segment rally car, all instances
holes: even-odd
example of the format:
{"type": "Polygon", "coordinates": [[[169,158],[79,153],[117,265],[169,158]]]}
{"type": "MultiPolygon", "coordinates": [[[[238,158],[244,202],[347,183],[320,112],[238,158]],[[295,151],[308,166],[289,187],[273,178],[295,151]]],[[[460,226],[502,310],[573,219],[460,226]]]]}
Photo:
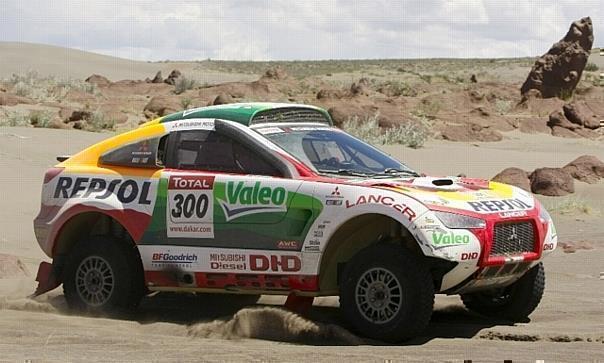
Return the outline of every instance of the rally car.
{"type": "Polygon", "coordinates": [[[70,308],[95,312],[134,308],[147,293],[158,291],[260,295],[265,294],[289,295],[287,305],[293,308],[308,306],[316,296],[339,296],[342,313],[359,334],[386,341],[399,341],[419,335],[430,321],[435,293],[460,295],[467,308],[481,314],[522,321],[537,307],[544,289],[543,257],[557,247],[556,231],[548,213],[529,192],[505,184],[462,177],[427,177],[334,126],[326,110],[306,105],[262,103],[246,103],[197,108],[153,120],[132,131],[109,138],[74,155],[58,158],[61,162],[45,173],[40,211],[34,222],[37,241],[53,262],[40,264],[37,295],[63,284],[65,298],[70,308]]]}

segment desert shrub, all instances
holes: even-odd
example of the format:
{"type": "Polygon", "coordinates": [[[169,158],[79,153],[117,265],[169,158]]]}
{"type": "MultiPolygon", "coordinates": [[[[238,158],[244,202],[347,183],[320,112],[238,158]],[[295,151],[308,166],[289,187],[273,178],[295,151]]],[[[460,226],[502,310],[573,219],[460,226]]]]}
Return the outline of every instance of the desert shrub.
{"type": "Polygon", "coordinates": [[[180,102],[183,109],[188,109],[189,107],[192,103],[192,99],[187,97],[186,97],[182,99],[181,98],[180,102]]]}
{"type": "Polygon", "coordinates": [[[113,130],[115,126],[116,122],[112,119],[107,117],[102,111],[98,110],[93,112],[91,116],[87,121],[87,129],[90,131],[113,130]]]}
{"type": "Polygon", "coordinates": [[[47,110],[34,110],[29,113],[29,124],[35,127],[39,127],[43,128],[48,127],[53,117],[53,113],[47,110]]]}
{"type": "Polygon", "coordinates": [[[395,80],[390,80],[380,83],[378,83],[376,89],[380,92],[386,94],[390,96],[399,97],[397,96],[413,97],[417,96],[417,91],[406,83],[401,81],[395,80]]]}
{"type": "Polygon", "coordinates": [[[22,111],[16,110],[14,111],[8,111],[5,117],[0,117],[0,126],[9,126],[13,127],[18,126],[29,126],[29,120],[28,116],[22,111]]]}
{"type": "Polygon", "coordinates": [[[599,67],[594,63],[591,62],[587,63],[584,69],[586,71],[591,71],[589,72],[598,71],[599,67]]]}
{"type": "Polygon", "coordinates": [[[506,114],[511,110],[512,106],[512,102],[508,100],[497,99],[494,106],[497,113],[501,115],[505,115],[506,114]]]}
{"type": "Polygon", "coordinates": [[[195,88],[196,84],[196,80],[190,79],[184,76],[183,76],[176,78],[175,85],[175,91],[174,89],[175,94],[180,94],[188,90],[195,88]]]}
{"type": "Polygon", "coordinates": [[[424,98],[418,105],[416,109],[411,112],[418,117],[423,118],[434,118],[436,114],[440,111],[441,107],[440,101],[436,99],[424,98]]]}
{"type": "Polygon", "coordinates": [[[17,95],[31,98],[38,101],[51,101],[62,100],[70,90],[75,90],[92,94],[96,96],[101,95],[96,85],[78,79],[58,80],[54,76],[44,77],[40,76],[36,71],[29,71],[23,74],[13,74],[7,82],[13,85],[13,90],[17,95]]]}
{"type": "Polygon", "coordinates": [[[347,132],[363,140],[375,145],[397,144],[417,148],[421,147],[427,139],[429,135],[429,130],[423,119],[416,122],[409,122],[401,125],[386,129],[382,129],[379,125],[379,113],[372,116],[367,116],[360,118],[356,115],[343,123],[342,128],[347,132]]]}
{"type": "Polygon", "coordinates": [[[543,201],[544,206],[549,212],[564,215],[578,215],[582,214],[591,215],[600,215],[600,210],[592,206],[590,202],[582,197],[574,195],[561,198],[554,198],[543,201]]]}

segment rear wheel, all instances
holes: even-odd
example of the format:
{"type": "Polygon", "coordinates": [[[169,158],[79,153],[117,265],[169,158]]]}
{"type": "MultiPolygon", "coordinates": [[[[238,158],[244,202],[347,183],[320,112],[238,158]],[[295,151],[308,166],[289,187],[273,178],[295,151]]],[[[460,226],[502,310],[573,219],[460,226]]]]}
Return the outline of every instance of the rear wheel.
{"type": "Polygon", "coordinates": [[[389,342],[396,342],[415,337],[423,331],[429,322],[432,313],[434,297],[434,288],[430,273],[418,258],[409,254],[399,246],[388,244],[377,244],[362,250],[346,265],[340,285],[340,302],[342,311],[358,333],[372,338],[389,342]]]}
{"type": "Polygon", "coordinates": [[[63,276],[63,282],[64,294],[69,307],[75,310],[93,313],[118,312],[136,307],[144,294],[144,283],[141,263],[135,246],[128,243],[111,238],[98,236],[89,238],[78,243],[68,257],[63,276]]]}
{"type": "Polygon", "coordinates": [[[543,295],[545,284],[545,277],[543,264],[539,263],[528,271],[519,280],[505,288],[471,293],[467,294],[462,294],[461,298],[465,306],[469,309],[483,315],[493,317],[502,317],[514,321],[524,321],[536,308],[540,302],[543,295]]]}

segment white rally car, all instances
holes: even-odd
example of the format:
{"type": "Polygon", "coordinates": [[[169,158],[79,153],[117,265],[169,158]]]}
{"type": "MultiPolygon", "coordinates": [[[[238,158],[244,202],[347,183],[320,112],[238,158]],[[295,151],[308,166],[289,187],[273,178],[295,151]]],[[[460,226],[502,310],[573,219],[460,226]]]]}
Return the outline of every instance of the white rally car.
{"type": "Polygon", "coordinates": [[[387,341],[398,341],[419,335],[430,321],[435,293],[460,294],[466,307],[479,313],[516,320],[526,318],[537,306],[544,290],[543,256],[555,250],[558,239],[550,216],[530,193],[508,185],[478,179],[423,176],[375,148],[333,126],[325,110],[305,105],[257,103],[216,106],[189,110],[154,120],[135,130],[112,137],[70,157],[59,158],[60,163],[45,173],[41,210],[34,223],[38,243],[53,262],[40,264],[37,295],[63,284],[69,307],[95,312],[136,307],[143,295],[153,291],[176,291],[245,294],[288,294],[288,307],[307,307],[315,296],[339,295],[342,312],[359,334],[387,341]]]}

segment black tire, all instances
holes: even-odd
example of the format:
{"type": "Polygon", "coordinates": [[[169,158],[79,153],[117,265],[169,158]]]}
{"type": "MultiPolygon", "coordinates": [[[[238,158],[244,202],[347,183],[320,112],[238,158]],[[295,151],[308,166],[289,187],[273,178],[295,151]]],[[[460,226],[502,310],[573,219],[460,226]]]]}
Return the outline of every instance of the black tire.
{"type": "Polygon", "coordinates": [[[81,241],[76,245],[68,257],[63,276],[63,290],[69,308],[73,310],[92,314],[125,312],[137,307],[145,292],[143,271],[138,251],[134,245],[126,241],[121,241],[111,237],[99,236],[94,236],[81,241]]]}
{"type": "Polygon", "coordinates": [[[545,277],[543,264],[539,263],[528,271],[518,281],[503,289],[465,294],[461,294],[461,298],[465,306],[470,310],[489,317],[502,317],[509,320],[517,322],[526,321],[531,313],[536,309],[542,298],[545,286],[545,277]]]}
{"type": "Polygon", "coordinates": [[[386,342],[397,342],[416,337],[424,331],[430,320],[432,314],[434,301],[434,288],[431,274],[419,258],[407,252],[401,247],[392,244],[380,243],[366,248],[353,257],[347,264],[343,272],[340,284],[340,307],[345,317],[352,325],[358,334],[386,342]],[[385,305],[389,306],[391,312],[379,311],[385,305]],[[382,281],[367,282],[373,278],[382,281]],[[400,295],[399,300],[395,295],[400,295]]]}

